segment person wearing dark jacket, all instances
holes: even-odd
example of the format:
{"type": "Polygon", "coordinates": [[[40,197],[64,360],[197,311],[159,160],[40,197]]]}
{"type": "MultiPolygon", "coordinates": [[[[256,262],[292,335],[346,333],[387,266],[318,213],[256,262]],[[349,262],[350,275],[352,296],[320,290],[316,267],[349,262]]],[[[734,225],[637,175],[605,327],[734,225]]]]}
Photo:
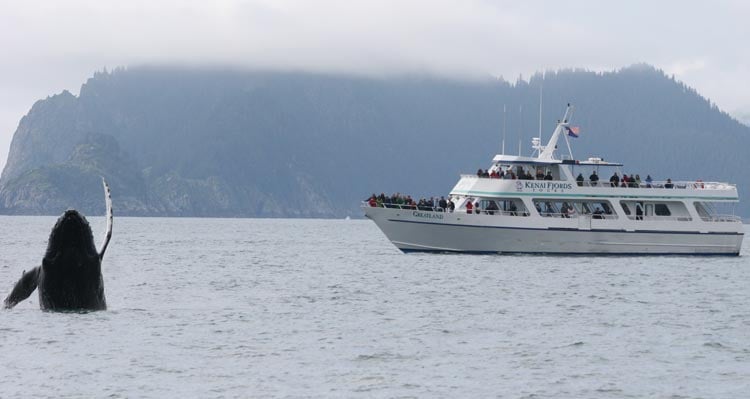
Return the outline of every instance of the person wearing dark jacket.
{"type": "Polygon", "coordinates": [[[620,179],[616,172],[615,172],[611,178],[609,180],[612,188],[613,187],[618,187],[619,185],[620,179]]]}
{"type": "Polygon", "coordinates": [[[593,171],[589,178],[590,182],[591,180],[592,186],[596,186],[599,179],[599,178],[596,172],[597,171],[593,171]]]}

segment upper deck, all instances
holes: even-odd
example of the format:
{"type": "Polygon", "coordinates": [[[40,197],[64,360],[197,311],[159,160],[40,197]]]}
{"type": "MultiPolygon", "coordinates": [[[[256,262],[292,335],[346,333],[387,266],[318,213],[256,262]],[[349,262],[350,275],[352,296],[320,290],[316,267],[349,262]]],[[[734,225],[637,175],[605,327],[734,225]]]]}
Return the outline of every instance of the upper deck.
{"type": "Polygon", "coordinates": [[[667,199],[735,202],[739,201],[736,185],[724,182],[682,181],[651,181],[650,176],[643,180],[631,178],[624,182],[617,173],[610,177],[597,174],[603,170],[622,167],[621,163],[605,161],[601,158],[589,158],[585,160],[574,160],[568,136],[578,137],[578,129],[569,125],[573,109],[569,104],[564,117],[557,125],[547,145],[541,145],[541,138],[532,138],[532,146],[534,153],[530,156],[496,155],[488,172],[492,170],[492,177],[473,175],[463,175],[451,191],[451,195],[483,197],[516,197],[523,196],[546,197],[647,199],[667,199]],[[567,145],[569,158],[560,160],[556,153],[560,139],[567,145]]]}
{"type": "Polygon", "coordinates": [[[677,181],[672,183],[673,187],[669,189],[669,183],[664,181],[654,182],[650,184],[642,183],[637,187],[614,187],[607,181],[601,181],[594,183],[586,181],[580,183],[573,180],[533,180],[484,178],[473,175],[463,175],[451,191],[451,195],[486,197],[514,197],[525,196],[567,198],[617,198],[650,199],[687,199],[719,202],[723,201],[734,202],[739,200],[736,186],[733,184],[718,182],[677,181]]]}

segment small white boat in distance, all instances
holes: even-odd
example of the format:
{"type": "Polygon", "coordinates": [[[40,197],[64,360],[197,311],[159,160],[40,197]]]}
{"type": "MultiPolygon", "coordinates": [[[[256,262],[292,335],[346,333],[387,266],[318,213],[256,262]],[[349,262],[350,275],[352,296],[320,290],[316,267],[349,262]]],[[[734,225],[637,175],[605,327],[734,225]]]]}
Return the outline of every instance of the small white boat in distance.
{"type": "Polygon", "coordinates": [[[739,200],[736,186],[728,183],[695,181],[651,181],[650,175],[641,181],[640,176],[622,179],[618,173],[622,164],[607,162],[600,158],[590,158],[584,161],[558,158],[555,153],[559,140],[564,139],[571,154],[568,135],[577,136],[577,129],[569,125],[573,108],[569,105],[564,117],[557,125],[547,145],[543,146],[538,138],[533,139],[534,157],[496,155],[488,171],[474,175],[463,175],[444,201],[416,205],[411,198],[374,196],[361,204],[366,217],[372,219],[394,245],[404,252],[419,251],[477,253],[594,254],[645,255],[683,254],[688,255],[739,255],[744,233],[742,219],[734,215],[733,207],[739,200]],[[724,214],[719,208],[730,208],[724,214]]]}

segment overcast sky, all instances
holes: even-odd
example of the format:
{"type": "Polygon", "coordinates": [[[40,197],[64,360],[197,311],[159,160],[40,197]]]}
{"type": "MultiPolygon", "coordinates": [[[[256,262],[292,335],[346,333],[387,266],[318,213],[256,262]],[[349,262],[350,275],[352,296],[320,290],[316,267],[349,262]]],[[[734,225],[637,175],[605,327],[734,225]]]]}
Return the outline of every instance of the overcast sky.
{"type": "Polygon", "coordinates": [[[77,95],[80,85],[98,69],[145,64],[223,65],[384,75],[423,71],[450,76],[502,76],[510,80],[542,70],[569,67],[609,70],[640,62],[655,65],[691,86],[729,113],[750,113],[750,51],[746,51],[750,35],[750,2],[741,0],[702,2],[635,0],[613,2],[592,1],[370,0],[315,0],[193,1],[189,0],[67,1],[0,0],[0,167],[4,165],[10,141],[21,117],[28,111],[34,101],[66,89],[77,95]]]}

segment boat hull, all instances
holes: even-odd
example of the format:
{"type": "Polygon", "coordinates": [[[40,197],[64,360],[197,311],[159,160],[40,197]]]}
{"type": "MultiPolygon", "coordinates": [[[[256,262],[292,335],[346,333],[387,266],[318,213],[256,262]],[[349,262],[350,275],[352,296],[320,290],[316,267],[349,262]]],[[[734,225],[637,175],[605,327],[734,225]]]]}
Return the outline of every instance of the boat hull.
{"type": "Polygon", "coordinates": [[[539,218],[425,211],[376,207],[363,207],[365,215],[374,221],[392,243],[404,252],[422,251],[427,252],[494,253],[606,255],[739,255],[744,231],[741,223],[718,223],[687,226],[683,228],[669,224],[639,221],[624,228],[621,223],[614,228],[611,221],[539,218]]]}

